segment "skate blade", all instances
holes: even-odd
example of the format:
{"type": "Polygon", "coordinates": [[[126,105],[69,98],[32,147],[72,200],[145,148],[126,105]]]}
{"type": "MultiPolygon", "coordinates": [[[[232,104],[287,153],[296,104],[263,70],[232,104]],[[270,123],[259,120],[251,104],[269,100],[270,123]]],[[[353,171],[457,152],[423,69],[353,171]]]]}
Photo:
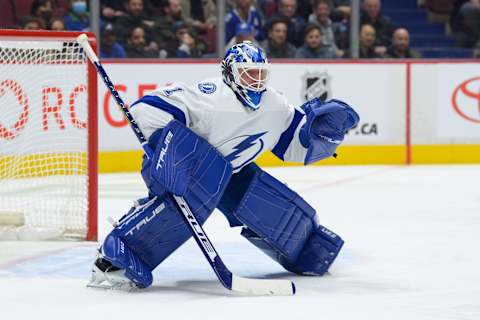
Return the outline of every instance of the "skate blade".
{"type": "Polygon", "coordinates": [[[116,284],[106,283],[94,283],[88,282],[90,283],[87,283],[86,287],[89,288],[107,291],[110,290],[120,291],[131,292],[137,291],[139,289],[132,283],[120,283],[116,284]]]}
{"type": "Polygon", "coordinates": [[[127,291],[129,292],[138,289],[135,283],[134,283],[127,278],[118,271],[112,272],[111,274],[100,271],[97,266],[94,265],[92,269],[91,280],[86,284],[87,288],[101,289],[108,290],[116,290],[127,291]]]}

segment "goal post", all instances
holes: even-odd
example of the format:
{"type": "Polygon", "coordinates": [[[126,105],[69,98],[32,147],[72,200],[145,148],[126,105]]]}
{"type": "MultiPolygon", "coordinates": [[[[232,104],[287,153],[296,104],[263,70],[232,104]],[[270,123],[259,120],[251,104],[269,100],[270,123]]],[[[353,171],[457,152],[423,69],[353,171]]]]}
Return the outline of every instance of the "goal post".
{"type": "MultiPolygon", "coordinates": [[[[20,30],[0,30],[0,239],[17,239],[34,240],[71,238],[90,240],[97,240],[97,194],[98,190],[97,153],[98,148],[97,117],[97,74],[75,39],[81,32],[29,31],[20,30]]],[[[93,33],[87,33],[90,44],[96,51],[96,42],[93,33]]]]}

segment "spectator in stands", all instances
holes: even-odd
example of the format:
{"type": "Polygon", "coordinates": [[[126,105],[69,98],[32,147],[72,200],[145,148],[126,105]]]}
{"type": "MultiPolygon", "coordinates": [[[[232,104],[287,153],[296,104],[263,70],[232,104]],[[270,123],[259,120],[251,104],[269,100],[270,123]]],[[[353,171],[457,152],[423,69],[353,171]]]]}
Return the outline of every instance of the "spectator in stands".
{"type": "Polygon", "coordinates": [[[337,13],[341,18],[341,20],[347,20],[350,18],[351,12],[350,0],[333,0],[333,2],[335,10],[337,13]]]}
{"type": "Polygon", "coordinates": [[[386,52],[386,48],[391,45],[391,40],[394,28],[393,24],[389,18],[385,16],[380,14],[381,6],[380,0],[364,0],[362,8],[363,10],[361,16],[361,25],[365,24],[369,24],[373,26],[375,30],[376,34],[375,50],[378,55],[382,55],[386,52]]]}
{"type": "Polygon", "coordinates": [[[365,24],[361,26],[359,41],[359,58],[381,58],[382,56],[375,51],[375,46],[376,32],[373,26],[369,24],[365,24]]]}
{"type": "Polygon", "coordinates": [[[338,49],[343,51],[344,52],[343,57],[347,56],[346,50],[347,52],[350,47],[350,25],[349,20],[342,20],[342,21],[334,23],[334,36],[336,45],[338,49]]]}
{"type": "Polygon", "coordinates": [[[125,14],[125,5],[123,1],[113,0],[102,0],[100,1],[101,5],[101,19],[102,19],[104,23],[114,23],[117,17],[122,16],[125,14]]]}
{"type": "Polygon", "coordinates": [[[101,35],[100,58],[124,58],[127,56],[125,51],[121,44],[117,42],[116,34],[111,24],[107,24],[101,35]]]}
{"type": "MultiPolygon", "coordinates": [[[[171,31],[175,23],[186,23],[183,17],[183,13],[181,5],[180,0],[165,0],[161,5],[162,11],[161,15],[155,19],[154,26],[155,41],[158,43],[176,43],[177,39],[174,32],[171,31]]],[[[174,56],[173,48],[167,45],[169,56],[174,56]]]]}
{"type": "Polygon", "coordinates": [[[131,58],[159,58],[159,51],[147,45],[146,35],[145,31],[142,27],[138,26],[133,29],[130,36],[127,40],[127,44],[125,45],[125,49],[127,56],[131,58]]]}
{"type": "Polygon", "coordinates": [[[459,14],[463,21],[463,25],[465,26],[466,36],[465,42],[466,46],[473,47],[476,43],[480,41],[480,0],[469,0],[464,3],[460,8],[459,14]]]}
{"type": "Polygon", "coordinates": [[[197,34],[199,39],[207,45],[207,52],[213,52],[216,44],[216,36],[217,12],[216,5],[214,0],[181,0],[181,5],[182,17],[189,27],[193,28],[193,31],[197,34]]]}
{"type": "Polygon", "coordinates": [[[47,26],[50,25],[52,19],[58,12],[57,8],[54,1],[52,0],[34,0],[31,5],[31,15],[40,19],[43,21],[43,25],[47,26]]]}
{"type": "Polygon", "coordinates": [[[51,20],[50,24],[49,29],[53,31],[64,31],[66,30],[63,19],[59,18],[55,18],[51,20]]]}
{"type": "Polygon", "coordinates": [[[296,49],[294,45],[293,45],[287,41],[287,21],[278,19],[280,20],[272,20],[269,25],[268,36],[267,40],[263,42],[262,46],[266,52],[267,57],[272,58],[294,58],[296,53],[296,49]]]}
{"type": "Polygon", "coordinates": [[[478,44],[474,49],[473,54],[473,58],[480,59],[480,44],[478,44]]]}
{"type": "Polygon", "coordinates": [[[216,5],[213,0],[184,0],[180,2],[183,19],[188,25],[196,29],[196,30],[204,32],[215,27],[217,19],[216,5]]]}
{"type": "Polygon", "coordinates": [[[388,49],[386,53],[386,58],[419,58],[421,57],[420,53],[410,49],[409,46],[409,33],[407,29],[403,28],[398,28],[394,32],[392,40],[392,45],[388,49]]]}
{"type": "Polygon", "coordinates": [[[235,6],[226,16],[225,34],[227,43],[235,36],[237,24],[246,23],[253,26],[254,30],[255,38],[258,42],[265,38],[263,28],[261,17],[260,15],[253,5],[253,0],[235,0],[235,6]]]}
{"type": "Polygon", "coordinates": [[[331,59],[336,58],[336,51],[331,47],[324,47],[322,44],[322,36],[320,28],[316,25],[310,23],[305,29],[305,36],[304,40],[305,44],[301,47],[297,49],[295,58],[312,59],[331,59]]]}
{"type": "Polygon", "coordinates": [[[88,30],[89,26],[89,14],[87,10],[87,2],[84,0],[70,0],[70,9],[68,13],[64,18],[64,22],[66,30],[80,31],[84,31],[88,30]]]}
{"type": "MultiPolygon", "coordinates": [[[[456,0],[449,3],[451,7],[443,8],[442,7],[439,9],[450,9],[448,10],[444,10],[450,17],[449,22],[449,26],[452,32],[456,36],[460,46],[464,46],[463,40],[465,29],[460,13],[460,9],[463,4],[470,0],[456,0]]],[[[426,2],[427,9],[435,13],[439,11],[443,12],[437,8],[437,4],[435,0],[425,0],[426,2]]]]}
{"type": "Polygon", "coordinates": [[[296,14],[297,6],[297,0],[279,0],[278,4],[278,8],[279,12],[273,15],[267,23],[268,26],[271,22],[283,19],[287,22],[287,41],[298,47],[303,44],[304,36],[304,32],[306,24],[305,20],[300,16],[296,14]]]}
{"type": "Polygon", "coordinates": [[[336,44],[335,39],[334,25],[330,19],[330,13],[331,13],[329,1],[327,0],[315,0],[313,6],[313,12],[310,16],[308,22],[316,25],[320,28],[322,36],[322,46],[332,48],[336,53],[336,57],[341,57],[346,53],[342,50],[339,50],[336,44]]]}
{"type": "MultiPolygon", "coordinates": [[[[350,0],[328,0],[328,2],[332,12],[330,18],[333,22],[337,22],[345,19],[349,19],[351,11],[350,0]]],[[[306,20],[308,20],[308,18],[313,11],[314,4],[314,0],[299,0],[298,5],[297,14],[306,20]]]]}
{"type": "Polygon", "coordinates": [[[227,43],[226,48],[227,49],[236,44],[240,43],[244,41],[250,41],[256,45],[256,46],[260,46],[259,45],[255,39],[255,31],[253,26],[248,24],[244,22],[239,24],[236,27],[236,32],[234,37],[227,43]]]}
{"type": "Polygon", "coordinates": [[[197,38],[196,33],[193,29],[183,22],[177,22],[173,28],[177,41],[177,45],[175,55],[172,57],[183,58],[200,58],[205,51],[206,47],[204,43],[197,38]]]}
{"type": "Polygon", "coordinates": [[[144,5],[143,0],[128,0],[126,4],[126,12],[123,16],[118,16],[115,23],[114,28],[117,34],[117,39],[120,43],[124,44],[127,38],[131,38],[131,33],[135,28],[139,27],[144,30],[145,36],[145,40],[147,40],[152,47],[152,51],[159,48],[155,48],[156,43],[151,43],[152,37],[152,32],[151,28],[153,25],[153,21],[149,20],[144,10],[144,5]]]}
{"type": "Polygon", "coordinates": [[[22,29],[27,30],[40,30],[45,28],[43,20],[37,17],[29,16],[25,16],[21,18],[20,23],[22,29]]]}
{"type": "Polygon", "coordinates": [[[278,8],[277,1],[273,0],[261,0],[257,1],[257,7],[259,7],[263,17],[269,20],[278,10],[278,8]]]}

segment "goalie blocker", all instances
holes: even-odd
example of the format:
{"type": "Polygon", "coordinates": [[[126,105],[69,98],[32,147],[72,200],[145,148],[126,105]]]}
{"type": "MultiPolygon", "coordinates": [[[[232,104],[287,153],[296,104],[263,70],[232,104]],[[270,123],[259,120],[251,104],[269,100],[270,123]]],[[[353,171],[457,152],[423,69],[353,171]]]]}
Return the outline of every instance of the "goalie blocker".
{"type": "Polygon", "coordinates": [[[114,278],[100,274],[113,270],[118,274],[119,269],[124,271],[124,276],[130,280],[138,287],[148,287],[152,282],[152,270],[191,237],[191,233],[184,221],[171,194],[183,196],[202,225],[217,206],[224,213],[232,227],[241,226],[243,236],[289,271],[300,274],[323,275],[334,261],[343,244],[343,240],[333,232],[318,224],[315,211],[305,200],[285,185],[252,163],[233,176],[231,164],[212,146],[178,121],[173,120],[164,128],[158,131],[150,137],[149,144],[155,148],[153,160],[144,160],[142,171],[142,175],[150,191],[150,197],[139,200],[121,220],[105,240],[101,248],[100,258],[96,262],[91,285],[98,286],[105,280],[115,287],[114,278]]]}

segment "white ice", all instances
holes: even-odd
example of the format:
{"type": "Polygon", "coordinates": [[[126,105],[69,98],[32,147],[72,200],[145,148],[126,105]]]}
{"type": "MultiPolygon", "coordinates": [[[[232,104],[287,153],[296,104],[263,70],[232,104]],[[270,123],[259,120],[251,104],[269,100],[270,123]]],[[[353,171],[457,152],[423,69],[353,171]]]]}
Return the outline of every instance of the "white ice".
{"type": "MultiPolygon", "coordinates": [[[[290,279],[296,283],[297,295],[290,297],[250,297],[233,294],[221,286],[194,242],[190,241],[155,270],[153,286],[145,290],[130,293],[89,289],[85,287],[97,244],[85,242],[0,242],[0,319],[205,319],[293,319],[350,319],[422,319],[480,320],[480,166],[336,166],[338,167],[276,168],[267,170],[303,195],[317,210],[322,223],[343,237],[346,244],[329,274],[323,277],[301,277],[286,272],[240,236],[238,229],[229,229],[225,219],[216,211],[206,224],[206,230],[228,267],[239,276],[290,279]]],[[[105,217],[119,218],[129,207],[133,199],[143,196],[145,191],[138,174],[116,174],[100,176],[99,235],[102,239],[110,229],[105,217]]]]}

